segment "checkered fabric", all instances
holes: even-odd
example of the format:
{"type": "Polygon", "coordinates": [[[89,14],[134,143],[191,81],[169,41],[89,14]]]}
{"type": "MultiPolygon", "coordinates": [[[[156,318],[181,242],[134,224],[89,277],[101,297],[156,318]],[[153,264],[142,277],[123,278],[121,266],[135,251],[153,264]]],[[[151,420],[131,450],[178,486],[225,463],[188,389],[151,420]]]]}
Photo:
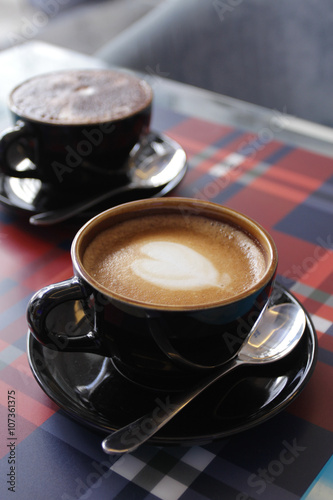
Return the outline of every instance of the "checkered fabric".
{"type": "Polygon", "coordinates": [[[33,292],[46,285],[70,277],[72,270],[69,252],[70,243],[74,235],[69,227],[34,228],[1,208],[0,213],[0,453],[0,498],[22,500],[177,500],[244,500],[248,499],[291,500],[327,500],[333,497],[333,290],[333,161],[329,158],[277,142],[274,138],[274,131],[266,130],[256,135],[221,124],[183,115],[158,106],[154,110],[153,129],[167,134],[183,145],[188,157],[189,170],[181,183],[170,195],[201,198],[236,209],[257,220],[272,234],[279,251],[279,281],[290,289],[311,314],[319,338],[319,358],[312,377],[301,395],[286,409],[270,420],[248,431],[206,445],[187,447],[158,447],[146,445],[123,457],[108,456],[101,451],[101,435],[72,420],[47,397],[34,380],[27,362],[25,309],[33,292]],[[10,491],[10,440],[8,434],[8,392],[15,390],[16,412],[15,442],[16,464],[16,492],[10,491]]]}

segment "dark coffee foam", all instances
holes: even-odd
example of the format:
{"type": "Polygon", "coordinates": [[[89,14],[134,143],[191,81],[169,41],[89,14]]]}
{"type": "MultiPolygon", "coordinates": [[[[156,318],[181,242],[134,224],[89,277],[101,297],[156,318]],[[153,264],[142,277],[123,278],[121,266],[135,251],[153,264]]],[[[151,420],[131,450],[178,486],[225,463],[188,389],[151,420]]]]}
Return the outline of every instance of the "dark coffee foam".
{"type": "Polygon", "coordinates": [[[68,71],[46,74],[30,79],[19,86],[11,93],[11,106],[22,116],[40,121],[63,124],[88,124],[105,122],[125,118],[147,107],[151,101],[152,93],[150,86],[144,81],[130,75],[114,71],[102,70],[78,70],[76,71],[68,71]]]}
{"type": "Polygon", "coordinates": [[[259,281],[266,269],[265,258],[262,250],[256,242],[243,231],[230,225],[199,216],[184,217],[180,215],[164,215],[147,216],[123,222],[99,234],[90,244],[84,253],[83,262],[85,268],[94,279],[112,292],[134,300],[157,305],[165,305],[182,306],[214,303],[234,296],[245,291],[259,281]]]}

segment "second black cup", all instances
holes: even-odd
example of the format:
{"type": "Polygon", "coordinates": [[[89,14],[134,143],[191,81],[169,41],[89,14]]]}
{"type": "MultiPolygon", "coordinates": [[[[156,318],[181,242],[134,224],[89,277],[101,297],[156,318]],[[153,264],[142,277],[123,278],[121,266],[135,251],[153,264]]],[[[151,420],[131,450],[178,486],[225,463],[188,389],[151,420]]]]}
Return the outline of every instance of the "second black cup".
{"type": "Polygon", "coordinates": [[[9,106],[15,126],[4,131],[0,138],[0,171],[7,176],[23,178],[36,178],[56,188],[66,188],[99,182],[102,175],[112,183],[112,173],[121,168],[131,149],[149,129],[152,101],[152,90],[146,82],[128,73],[108,70],[75,70],[50,73],[34,77],[22,83],[12,91],[9,97],[9,106]]]}

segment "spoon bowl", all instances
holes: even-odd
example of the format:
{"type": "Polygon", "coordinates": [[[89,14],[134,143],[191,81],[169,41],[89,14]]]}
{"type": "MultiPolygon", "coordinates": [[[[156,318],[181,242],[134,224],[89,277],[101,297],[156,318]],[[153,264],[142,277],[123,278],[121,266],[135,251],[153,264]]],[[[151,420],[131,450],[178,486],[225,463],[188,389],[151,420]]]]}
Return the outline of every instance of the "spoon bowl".
{"type": "Polygon", "coordinates": [[[226,374],[242,365],[272,363],[288,355],[295,347],[302,337],[306,323],[306,317],[302,307],[292,303],[276,304],[266,309],[254,326],[250,334],[240,350],[237,356],[221,368],[214,370],[210,376],[203,379],[195,386],[186,391],[179,393],[173,393],[168,396],[168,407],[166,412],[157,412],[155,408],[150,412],[106,437],[102,443],[103,450],[109,454],[123,453],[132,451],[149,439],[191,401],[207,388],[226,374]]]}
{"type": "Polygon", "coordinates": [[[272,362],[280,359],[290,353],[298,343],[304,331],[306,319],[304,311],[296,304],[286,303],[271,307],[264,312],[261,317],[255,325],[246,342],[240,350],[237,357],[239,361],[249,364],[259,364],[272,362]]]}

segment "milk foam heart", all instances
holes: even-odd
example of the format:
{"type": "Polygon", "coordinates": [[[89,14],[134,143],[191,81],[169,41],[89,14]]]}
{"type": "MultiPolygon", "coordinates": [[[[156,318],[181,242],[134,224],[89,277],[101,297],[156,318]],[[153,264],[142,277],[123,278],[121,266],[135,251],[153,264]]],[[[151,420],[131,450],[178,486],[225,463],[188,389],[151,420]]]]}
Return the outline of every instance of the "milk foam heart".
{"type": "Polygon", "coordinates": [[[216,303],[242,293],[259,281],[266,268],[265,256],[259,244],[253,238],[240,228],[224,222],[197,215],[185,217],[181,214],[168,213],[142,216],[120,222],[96,235],[85,250],[83,261],[84,266],[93,279],[109,291],[127,299],[158,305],[181,306],[216,303]]]}
{"type": "Polygon", "coordinates": [[[225,273],[220,277],[220,273],[208,259],[196,251],[182,244],[165,241],[155,241],[141,245],[140,252],[148,257],[135,260],[131,265],[133,272],[138,276],[146,281],[162,288],[173,290],[197,290],[202,288],[218,286],[225,286],[231,282],[231,278],[229,274],[225,273]]]}

